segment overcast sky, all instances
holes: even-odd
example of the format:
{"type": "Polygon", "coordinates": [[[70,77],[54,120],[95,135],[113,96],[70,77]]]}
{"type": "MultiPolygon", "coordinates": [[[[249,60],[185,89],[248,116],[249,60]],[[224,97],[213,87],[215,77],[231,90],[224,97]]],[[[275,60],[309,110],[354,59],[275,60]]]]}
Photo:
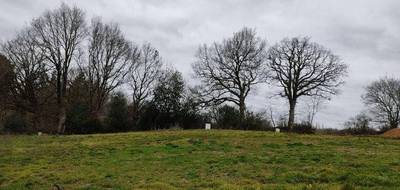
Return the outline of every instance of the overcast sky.
{"type": "MultiPolygon", "coordinates": [[[[360,96],[364,93],[364,87],[372,81],[384,76],[398,77],[400,70],[400,10],[400,1],[396,0],[280,0],[229,0],[145,0],[141,1],[127,0],[68,0],[67,4],[78,6],[87,12],[88,21],[92,16],[100,16],[106,21],[111,21],[119,23],[126,36],[137,43],[150,42],[160,51],[164,61],[180,70],[190,83],[191,65],[194,60],[194,55],[199,45],[204,43],[208,44],[228,37],[245,26],[256,29],[258,35],[266,39],[269,45],[273,45],[285,37],[306,36],[328,48],[341,57],[349,66],[349,75],[340,95],[333,97],[331,101],[325,103],[321,110],[317,115],[317,122],[327,127],[340,127],[345,120],[364,109],[360,96]]],[[[27,25],[35,17],[39,16],[45,9],[52,9],[60,5],[62,1],[50,0],[0,0],[0,40],[4,41],[13,37],[18,30],[27,25]]],[[[269,88],[261,87],[258,91],[253,93],[247,103],[251,110],[263,110],[273,106],[275,115],[284,114],[287,108],[283,100],[276,97],[271,97],[274,93],[269,88]]],[[[302,104],[299,108],[299,112],[307,107],[302,104]]],[[[305,114],[299,113],[300,119],[305,114]]]]}

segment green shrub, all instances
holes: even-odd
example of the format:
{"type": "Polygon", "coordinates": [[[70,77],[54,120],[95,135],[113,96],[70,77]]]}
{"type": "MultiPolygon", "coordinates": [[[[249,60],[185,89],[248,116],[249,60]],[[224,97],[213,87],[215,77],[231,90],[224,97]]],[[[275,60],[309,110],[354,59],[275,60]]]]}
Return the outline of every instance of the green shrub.
{"type": "Polygon", "coordinates": [[[274,129],[269,120],[265,118],[263,113],[261,113],[247,112],[243,121],[240,121],[240,113],[238,109],[232,106],[227,105],[223,105],[214,110],[213,118],[215,122],[216,126],[216,128],[225,129],[230,129],[253,130],[274,130],[274,129]]]}
{"type": "Polygon", "coordinates": [[[304,122],[294,124],[292,132],[304,134],[314,134],[316,130],[317,129],[313,127],[311,123],[307,122],[302,121],[304,122]]]}
{"type": "Polygon", "coordinates": [[[87,133],[85,129],[83,129],[83,126],[87,121],[90,116],[89,110],[89,106],[86,105],[81,103],[75,103],[71,105],[70,106],[67,113],[66,124],[66,133],[73,134],[78,134],[87,133]]]}
{"type": "Polygon", "coordinates": [[[364,113],[360,113],[354,117],[349,119],[349,121],[348,121],[344,124],[345,126],[344,132],[347,134],[356,135],[372,135],[377,134],[377,132],[374,128],[370,127],[370,123],[372,119],[369,117],[364,113]]]}
{"type": "Polygon", "coordinates": [[[126,131],[130,130],[129,122],[128,118],[129,118],[128,106],[126,96],[122,93],[116,93],[115,95],[111,97],[111,100],[109,104],[109,108],[107,116],[107,124],[108,124],[107,128],[107,132],[115,132],[126,131]]]}
{"type": "Polygon", "coordinates": [[[81,127],[81,129],[80,133],[85,134],[97,133],[102,132],[106,132],[106,130],[103,124],[99,119],[95,118],[90,118],[86,120],[82,123],[80,129],[81,127]]]}
{"type": "Polygon", "coordinates": [[[239,110],[232,106],[227,105],[223,105],[215,109],[213,115],[216,126],[216,128],[223,129],[240,129],[240,115],[239,110]]]}
{"type": "Polygon", "coordinates": [[[274,128],[269,120],[265,118],[263,113],[256,113],[248,112],[246,115],[245,121],[243,122],[242,127],[243,129],[252,130],[260,130],[273,131],[274,129],[274,128]]]}
{"type": "Polygon", "coordinates": [[[311,123],[304,121],[303,122],[294,124],[292,129],[289,129],[287,126],[287,124],[282,122],[278,124],[278,128],[279,128],[283,131],[287,132],[291,132],[303,134],[314,134],[316,131],[316,129],[311,123]]]}
{"type": "Polygon", "coordinates": [[[27,132],[27,122],[24,117],[20,114],[19,113],[15,113],[13,114],[12,114],[7,117],[6,118],[4,122],[4,132],[9,133],[20,133],[27,132]]]}

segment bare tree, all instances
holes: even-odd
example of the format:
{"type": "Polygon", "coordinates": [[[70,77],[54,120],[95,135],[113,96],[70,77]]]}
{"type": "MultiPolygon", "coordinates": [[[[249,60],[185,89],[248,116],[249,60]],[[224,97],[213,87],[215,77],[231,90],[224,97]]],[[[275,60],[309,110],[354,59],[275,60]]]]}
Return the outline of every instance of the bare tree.
{"type": "Polygon", "coordinates": [[[58,9],[52,11],[48,11],[38,18],[33,20],[32,26],[36,36],[36,41],[43,51],[46,59],[52,66],[52,69],[56,79],[56,89],[58,109],[58,125],[57,127],[58,133],[63,133],[65,129],[66,111],[66,104],[65,106],[67,88],[68,74],[71,63],[80,43],[84,38],[86,34],[85,25],[84,12],[76,7],[70,7],[63,3],[58,9]]]}
{"type": "Polygon", "coordinates": [[[362,97],[365,104],[371,108],[371,111],[375,117],[375,121],[385,125],[391,128],[395,128],[398,127],[400,120],[400,80],[392,78],[383,78],[378,80],[366,87],[366,94],[362,97]]]}
{"type": "Polygon", "coordinates": [[[139,52],[139,57],[134,56],[132,60],[133,64],[133,67],[130,73],[129,78],[129,84],[132,90],[132,99],[133,111],[134,117],[137,117],[140,113],[143,106],[145,100],[149,98],[153,92],[154,86],[161,73],[162,61],[158,51],[149,44],[144,44],[139,52]]]}
{"type": "Polygon", "coordinates": [[[295,117],[295,107],[299,97],[304,96],[318,96],[327,98],[331,95],[337,94],[339,86],[344,83],[343,78],[346,74],[347,70],[347,65],[342,62],[339,57],[333,54],[327,49],[316,43],[310,42],[309,38],[294,38],[290,39],[285,39],[268,50],[268,59],[270,67],[274,74],[273,78],[276,80],[283,89],[281,96],[286,97],[289,103],[289,112],[288,127],[292,129],[295,117]]]}
{"type": "Polygon", "coordinates": [[[10,97],[12,96],[10,92],[13,81],[14,75],[12,66],[7,58],[2,54],[0,54],[0,100],[1,98],[0,105],[0,126],[4,120],[6,115],[7,115],[7,110],[9,110],[12,104],[12,101],[10,101],[10,97]]]}
{"type": "Polygon", "coordinates": [[[319,110],[320,110],[321,106],[322,102],[323,104],[323,99],[321,97],[317,96],[312,96],[308,101],[306,107],[307,105],[308,112],[306,116],[307,122],[312,125],[314,124],[315,117],[319,110]]]}
{"type": "Polygon", "coordinates": [[[349,120],[344,123],[344,127],[345,127],[344,131],[349,134],[356,135],[375,135],[377,134],[375,129],[371,126],[372,119],[366,112],[362,111],[355,116],[350,118],[349,120]]]}
{"type": "Polygon", "coordinates": [[[196,76],[200,79],[202,85],[198,88],[204,103],[219,104],[226,102],[231,102],[239,106],[241,119],[244,118],[246,108],[245,101],[249,93],[257,83],[266,82],[267,73],[263,66],[265,65],[266,58],[265,53],[266,45],[265,41],[256,36],[256,32],[248,28],[244,28],[233,35],[233,37],[225,40],[221,43],[215,43],[210,46],[204,45],[199,48],[197,55],[197,61],[192,65],[196,76]]]}
{"type": "Polygon", "coordinates": [[[26,112],[31,112],[34,116],[33,128],[37,127],[35,125],[39,119],[37,114],[40,113],[40,109],[52,95],[46,90],[50,83],[48,79],[47,70],[45,63],[45,58],[43,53],[39,47],[34,41],[34,37],[32,32],[29,28],[22,32],[14,39],[9,41],[2,45],[2,51],[8,58],[13,69],[13,78],[11,90],[12,97],[11,98],[15,107],[20,110],[26,112]]]}
{"type": "Polygon", "coordinates": [[[124,83],[127,75],[131,69],[133,65],[131,62],[131,58],[136,56],[137,52],[137,48],[132,45],[124,36],[118,25],[112,23],[110,24],[105,24],[99,19],[93,19],[90,33],[89,46],[89,59],[87,67],[85,69],[86,76],[90,83],[89,94],[89,98],[91,109],[96,115],[103,107],[111,91],[124,83]]]}

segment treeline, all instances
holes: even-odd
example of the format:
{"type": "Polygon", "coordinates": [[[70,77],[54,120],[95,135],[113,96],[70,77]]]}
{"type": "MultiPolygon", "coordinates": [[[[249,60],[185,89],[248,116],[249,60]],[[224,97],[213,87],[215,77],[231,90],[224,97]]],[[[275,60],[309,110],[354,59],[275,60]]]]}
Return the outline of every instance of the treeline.
{"type": "MultiPolygon", "coordinates": [[[[230,116],[219,113],[214,117],[211,111],[206,111],[184,80],[181,73],[175,69],[164,66],[159,52],[149,44],[138,45],[127,39],[117,23],[104,23],[101,18],[94,18],[87,25],[85,13],[81,9],[62,4],[58,9],[46,11],[39,18],[34,18],[30,24],[16,35],[13,39],[1,44],[0,68],[1,86],[0,124],[2,132],[31,133],[40,132],[61,134],[84,133],[113,132],[139,130],[150,130],[172,128],[202,128],[205,122],[211,122],[212,117],[218,121],[214,127],[234,128],[238,129],[242,127],[244,123],[233,123],[227,120],[236,117],[235,112],[230,116]]],[[[260,119],[257,124],[258,128],[269,127],[268,123],[260,119]]],[[[227,108],[236,110],[232,107],[214,108],[219,109],[227,108]]],[[[254,128],[247,125],[246,129],[254,128]]]]}
{"type": "MultiPolygon", "coordinates": [[[[116,23],[103,22],[99,17],[93,18],[89,24],[83,10],[63,4],[59,8],[47,11],[35,19],[13,38],[1,45],[0,68],[0,127],[3,132],[21,132],[29,133],[40,132],[65,134],[109,132],[179,128],[189,129],[202,128],[206,122],[212,122],[214,128],[257,130],[271,130],[275,127],[293,131],[313,131],[312,121],[317,109],[315,107],[306,121],[296,124],[296,106],[303,97],[310,97],[327,100],[338,93],[347,73],[347,65],[336,55],[327,48],[304,37],[287,38],[268,48],[265,40],[257,36],[255,30],[244,28],[223,41],[199,46],[193,68],[198,86],[188,85],[180,72],[164,64],[159,52],[149,43],[138,45],[127,38],[116,23]],[[254,113],[247,109],[246,103],[247,97],[259,87],[265,85],[279,87],[280,91],[279,95],[287,100],[289,113],[277,121],[263,113],[254,113]]],[[[366,104],[373,106],[380,97],[373,98],[381,92],[390,98],[395,95],[387,95],[391,88],[384,92],[378,90],[381,81],[371,85],[365,98],[366,104]]],[[[387,122],[391,128],[398,125],[399,111],[386,115],[380,115],[382,122],[387,122]]],[[[376,110],[386,106],[375,106],[376,110]]],[[[392,105],[396,98],[387,103],[392,105]]]]}

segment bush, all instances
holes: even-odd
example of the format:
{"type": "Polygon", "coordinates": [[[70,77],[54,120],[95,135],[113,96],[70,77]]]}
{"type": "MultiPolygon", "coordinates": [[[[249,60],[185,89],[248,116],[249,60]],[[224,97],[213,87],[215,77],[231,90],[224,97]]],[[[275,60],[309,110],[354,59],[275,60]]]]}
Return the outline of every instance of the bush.
{"type": "Polygon", "coordinates": [[[274,130],[274,129],[269,120],[265,118],[263,113],[259,113],[247,112],[243,121],[241,123],[240,118],[240,113],[238,109],[232,106],[226,105],[224,105],[219,107],[214,110],[213,118],[215,122],[216,128],[225,129],[230,129],[253,130],[274,130]]]}
{"type": "Polygon", "coordinates": [[[373,135],[377,134],[377,131],[373,128],[369,126],[372,119],[369,117],[364,113],[360,113],[354,117],[349,119],[350,120],[345,123],[345,127],[344,131],[346,134],[357,135],[373,135]]]}
{"type": "Polygon", "coordinates": [[[143,110],[139,117],[136,125],[135,126],[134,130],[138,130],[139,131],[156,129],[156,120],[157,116],[159,113],[156,107],[150,102],[146,102],[143,107],[142,110],[143,110]]]}
{"type": "Polygon", "coordinates": [[[27,132],[27,122],[24,117],[20,114],[19,113],[15,113],[6,117],[4,123],[4,132],[9,133],[20,133],[27,132]]]}
{"type": "Polygon", "coordinates": [[[301,123],[296,123],[294,124],[292,129],[289,129],[287,125],[288,124],[283,121],[287,121],[286,120],[282,120],[278,122],[278,128],[279,128],[282,130],[280,131],[291,132],[302,134],[313,134],[316,132],[316,128],[310,123],[306,121],[302,121],[301,123]]]}
{"type": "Polygon", "coordinates": [[[256,130],[273,131],[274,129],[274,128],[269,120],[265,118],[263,113],[256,113],[248,112],[246,115],[246,117],[244,122],[242,125],[243,128],[249,130],[256,130]]]}
{"type": "Polygon", "coordinates": [[[240,115],[239,110],[232,106],[227,105],[223,105],[213,110],[214,114],[213,115],[216,127],[216,128],[223,129],[240,129],[240,115]]]}
{"type": "Polygon", "coordinates": [[[316,133],[318,134],[327,135],[345,135],[346,133],[345,131],[340,129],[326,128],[322,128],[320,129],[316,129],[316,133]]]}
{"type": "Polygon", "coordinates": [[[107,116],[107,122],[108,126],[107,128],[107,132],[116,132],[127,131],[131,129],[129,125],[129,119],[128,121],[129,116],[127,100],[124,94],[122,93],[116,93],[115,95],[111,97],[111,100],[109,104],[109,108],[107,116]]]}
{"type": "Polygon", "coordinates": [[[180,112],[179,115],[179,125],[184,129],[198,129],[203,128],[205,123],[210,120],[208,114],[202,113],[200,112],[200,108],[198,102],[197,104],[198,100],[195,97],[188,93],[185,98],[181,106],[180,112]]]}
{"type": "Polygon", "coordinates": [[[106,132],[105,128],[103,124],[99,119],[93,117],[86,120],[81,124],[80,129],[80,133],[85,134],[97,133],[102,132],[106,132]]]}
{"type": "Polygon", "coordinates": [[[278,122],[277,128],[281,129],[281,131],[296,133],[303,134],[315,134],[316,130],[317,130],[310,122],[304,121],[303,121],[299,123],[294,123],[292,129],[289,129],[287,125],[287,120],[281,118],[278,122]]]}
{"type": "Polygon", "coordinates": [[[304,122],[294,124],[292,132],[304,134],[314,134],[316,130],[317,129],[313,127],[311,123],[303,121],[304,122]]]}
{"type": "Polygon", "coordinates": [[[73,134],[77,134],[86,133],[82,126],[87,120],[90,116],[89,112],[89,108],[87,105],[79,103],[75,103],[70,106],[67,113],[66,124],[66,133],[73,134]]]}
{"type": "Polygon", "coordinates": [[[202,128],[207,119],[207,115],[200,113],[197,109],[187,106],[183,105],[181,110],[177,112],[165,112],[157,108],[154,102],[148,102],[144,104],[141,114],[135,126],[135,130],[144,130],[167,129],[173,128],[192,129],[197,129],[202,128]]]}
{"type": "Polygon", "coordinates": [[[184,129],[200,129],[204,127],[203,125],[206,123],[207,117],[206,115],[198,113],[199,112],[182,112],[182,113],[179,120],[179,125],[184,129]]]}

